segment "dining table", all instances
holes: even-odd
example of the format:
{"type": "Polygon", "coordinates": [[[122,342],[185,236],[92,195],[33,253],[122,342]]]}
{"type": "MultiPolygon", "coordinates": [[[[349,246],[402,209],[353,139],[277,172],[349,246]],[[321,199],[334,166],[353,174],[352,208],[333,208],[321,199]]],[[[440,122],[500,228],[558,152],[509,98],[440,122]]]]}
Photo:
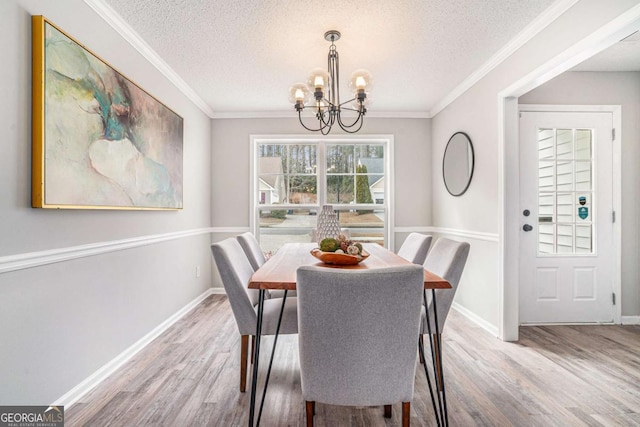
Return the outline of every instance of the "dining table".
{"type": "MultiPolygon", "coordinates": [[[[259,365],[260,344],[264,301],[268,290],[285,290],[280,313],[281,320],[285,305],[288,291],[296,290],[297,269],[302,266],[314,266],[354,270],[374,270],[412,264],[383,246],[373,243],[363,243],[363,249],[369,256],[356,264],[344,265],[324,263],[312,255],[312,251],[317,247],[317,243],[286,243],[258,269],[252,274],[247,288],[259,290],[257,309],[256,336],[255,334],[249,420],[249,427],[254,426],[259,365]]],[[[436,289],[450,289],[451,285],[448,281],[425,269],[423,300],[426,308],[428,305],[426,290],[431,290],[435,324],[433,330],[430,324],[430,316],[425,316],[429,333],[436,389],[434,394],[426,362],[424,364],[424,371],[426,376],[437,425],[442,426],[448,425],[448,419],[441,352],[441,343],[433,340],[440,338],[437,318],[436,289]],[[439,352],[438,364],[434,352],[439,352]]],[[[266,394],[280,327],[279,320],[277,327],[261,400],[256,425],[259,425],[266,394]]],[[[424,360],[424,347],[421,339],[417,339],[421,360],[424,360]]]]}

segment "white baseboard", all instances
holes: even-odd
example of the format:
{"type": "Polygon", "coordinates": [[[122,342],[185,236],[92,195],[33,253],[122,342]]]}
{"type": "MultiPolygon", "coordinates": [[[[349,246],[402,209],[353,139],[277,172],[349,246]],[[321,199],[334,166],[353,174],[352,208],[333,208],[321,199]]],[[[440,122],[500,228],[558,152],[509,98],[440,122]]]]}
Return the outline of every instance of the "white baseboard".
{"type": "Polygon", "coordinates": [[[175,313],[113,359],[107,363],[72,389],[56,400],[52,405],[64,406],[67,409],[79,400],[83,396],[98,385],[112,374],[141,350],[209,296],[214,293],[216,293],[214,288],[210,288],[202,294],[175,313]]]}
{"type": "Polygon", "coordinates": [[[640,316],[622,316],[621,319],[621,324],[624,325],[640,325],[640,316]]]}
{"type": "Polygon", "coordinates": [[[210,289],[211,294],[215,294],[226,295],[226,292],[224,288],[220,287],[216,287],[210,289]]]}
{"type": "Polygon", "coordinates": [[[498,338],[498,328],[488,322],[469,310],[457,303],[453,302],[451,307],[458,312],[463,315],[471,321],[494,336],[498,338]]]}

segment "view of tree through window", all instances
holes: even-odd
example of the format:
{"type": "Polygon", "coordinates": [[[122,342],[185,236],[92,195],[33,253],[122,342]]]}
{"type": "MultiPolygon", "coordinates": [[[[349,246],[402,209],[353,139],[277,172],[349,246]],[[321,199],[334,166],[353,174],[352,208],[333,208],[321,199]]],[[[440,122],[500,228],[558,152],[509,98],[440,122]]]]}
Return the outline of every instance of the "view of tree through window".
{"type": "Polygon", "coordinates": [[[255,197],[259,239],[264,250],[273,252],[286,242],[312,242],[317,215],[322,205],[331,204],[337,212],[341,225],[348,234],[359,241],[385,244],[387,210],[385,191],[385,152],[388,146],[384,142],[359,140],[354,143],[274,141],[256,143],[256,193],[255,197]]]}

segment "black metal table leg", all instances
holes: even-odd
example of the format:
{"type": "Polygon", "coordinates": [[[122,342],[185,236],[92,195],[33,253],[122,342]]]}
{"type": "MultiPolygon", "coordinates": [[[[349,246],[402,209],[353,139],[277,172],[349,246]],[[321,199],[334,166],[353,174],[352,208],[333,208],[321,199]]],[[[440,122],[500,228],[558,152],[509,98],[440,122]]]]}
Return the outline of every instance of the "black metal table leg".
{"type": "Polygon", "coordinates": [[[442,395],[441,412],[443,408],[444,414],[443,418],[441,413],[441,417],[443,421],[443,426],[448,426],[448,415],[446,397],[445,383],[443,373],[443,364],[442,351],[441,334],[439,330],[439,323],[438,321],[436,297],[435,289],[432,289],[432,297],[434,316],[435,327],[436,333],[434,339],[436,342],[436,350],[438,354],[438,362],[436,367],[434,363],[434,373],[437,368],[436,380],[436,388],[438,384],[437,381],[438,377],[440,379],[439,383],[442,391],[438,390],[438,396],[442,395]]]}
{"type": "MultiPolygon", "coordinates": [[[[426,377],[429,384],[433,407],[436,418],[437,424],[444,427],[448,426],[448,416],[442,364],[442,356],[440,335],[437,313],[437,307],[435,289],[432,289],[432,301],[434,314],[435,328],[435,335],[432,331],[429,312],[429,307],[426,296],[426,289],[423,293],[423,298],[425,309],[427,328],[429,338],[435,382],[438,403],[436,404],[431,391],[431,385],[426,364],[424,368],[426,377]],[[442,390],[438,387],[439,384],[442,390]],[[436,358],[436,351],[438,357],[436,358]]],[[[420,342],[419,347],[424,348],[420,342]]]]}
{"type": "Polygon", "coordinates": [[[260,344],[262,324],[263,310],[265,294],[265,290],[260,288],[259,295],[256,328],[255,343],[253,367],[251,393],[249,420],[249,427],[253,427],[257,381],[258,373],[258,367],[260,344]]]}
{"type": "Polygon", "coordinates": [[[283,297],[277,325],[275,337],[268,368],[262,397],[259,410],[256,426],[259,426],[263,408],[264,403],[267,391],[273,361],[280,328],[284,310],[288,291],[285,289],[283,297]]]}
{"type": "MultiPolygon", "coordinates": [[[[424,351],[424,347],[422,342],[419,338],[418,345],[421,356],[424,361],[423,366],[425,374],[429,389],[431,400],[435,415],[437,424],[438,427],[441,427],[441,423],[434,395],[432,386],[429,375],[426,361],[424,351]]],[[[437,383],[436,385],[436,393],[437,391],[437,383]]]]}

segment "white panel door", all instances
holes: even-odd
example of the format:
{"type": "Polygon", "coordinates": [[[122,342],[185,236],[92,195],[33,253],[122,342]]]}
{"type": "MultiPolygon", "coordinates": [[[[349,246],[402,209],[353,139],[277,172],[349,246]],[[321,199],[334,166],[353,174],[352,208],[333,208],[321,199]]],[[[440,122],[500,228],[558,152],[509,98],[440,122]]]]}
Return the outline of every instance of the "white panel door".
{"type": "Polygon", "coordinates": [[[520,323],[588,323],[613,321],[613,287],[614,255],[613,232],[612,128],[613,118],[611,113],[522,112],[520,122],[520,208],[523,227],[520,238],[520,323]]]}

